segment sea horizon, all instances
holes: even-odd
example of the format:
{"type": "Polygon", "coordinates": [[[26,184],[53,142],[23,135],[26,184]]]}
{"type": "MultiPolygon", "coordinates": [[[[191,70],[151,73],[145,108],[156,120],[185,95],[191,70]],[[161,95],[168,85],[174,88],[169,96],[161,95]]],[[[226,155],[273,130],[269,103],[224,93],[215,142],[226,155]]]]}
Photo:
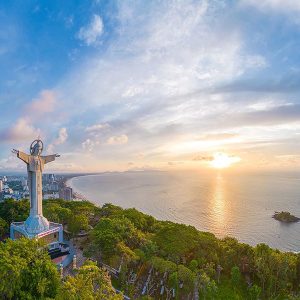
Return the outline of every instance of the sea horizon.
{"type": "Polygon", "coordinates": [[[300,178],[299,172],[266,172],[246,173],[237,175],[233,172],[214,172],[184,171],[153,171],[106,172],[92,175],[83,175],[69,179],[67,183],[76,192],[95,204],[101,206],[106,203],[111,203],[126,208],[135,208],[160,220],[167,220],[193,226],[199,230],[214,233],[219,239],[229,235],[242,242],[252,245],[263,243],[280,250],[298,252],[300,248],[300,242],[293,237],[300,235],[300,223],[284,224],[272,218],[273,214],[277,211],[288,211],[296,216],[300,216],[300,192],[297,188],[300,178]],[[205,179],[198,175],[206,175],[205,179]]]}

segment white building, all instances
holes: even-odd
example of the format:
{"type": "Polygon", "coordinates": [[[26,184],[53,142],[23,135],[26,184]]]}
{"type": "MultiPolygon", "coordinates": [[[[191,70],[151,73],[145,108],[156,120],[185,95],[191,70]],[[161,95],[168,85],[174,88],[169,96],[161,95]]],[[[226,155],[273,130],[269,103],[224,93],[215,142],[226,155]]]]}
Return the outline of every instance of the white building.
{"type": "Polygon", "coordinates": [[[27,181],[28,180],[24,179],[21,181],[23,188],[27,187],[27,181]]]}
{"type": "Polygon", "coordinates": [[[43,199],[47,200],[50,199],[58,199],[59,198],[59,194],[57,193],[52,193],[50,194],[44,194],[43,199]]]}

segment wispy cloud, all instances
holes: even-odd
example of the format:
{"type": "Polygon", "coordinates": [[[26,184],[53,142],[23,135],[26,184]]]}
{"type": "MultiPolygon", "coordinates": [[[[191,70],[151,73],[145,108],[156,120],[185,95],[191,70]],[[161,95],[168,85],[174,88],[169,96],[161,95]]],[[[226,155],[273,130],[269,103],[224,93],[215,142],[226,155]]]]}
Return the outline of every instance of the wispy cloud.
{"type": "Polygon", "coordinates": [[[81,27],[78,33],[77,37],[81,40],[87,45],[89,46],[91,45],[95,45],[99,40],[102,34],[104,29],[103,22],[100,16],[96,14],[94,14],[91,19],[90,23],[83,27],[81,27]]]}
{"type": "Polygon", "coordinates": [[[56,97],[54,92],[50,90],[43,90],[37,99],[33,99],[29,104],[25,106],[25,114],[31,117],[32,118],[36,118],[44,116],[46,114],[53,112],[55,109],[56,101],[56,97]]]}
{"type": "MultiPolygon", "coordinates": [[[[245,0],[238,3],[230,1],[196,1],[188,0],[183,2],[173,1],[119,1],[99,13],[99,5],[90,5],[81,19],[75,12],[60,16],[62,26],[69,34],[65,40],[71,43],[67,53],[76,53],[76,58],[70,61],[65,73],[49,83],[52,89],[43,90],[25,104],[17,97],[11,112],[16,121],[12,123],[0,120],[2,142],[20,143],[40,133],[49,145],[48,150],[69,153],[72,146],[72,155],[61,156],[62,165],[91,169],[125,169],[129,167],[128,161],[133,162],[135,168],[148,165],[155,166],[184,165],[184,161],[191,161],[191,157],[206,158],[219,151],[233,153],[234,147],[250,158],[260,155],[257,151],[273,153],[270,145],[281,145],[276,148],[280,156],[290,147],[284,138],[292,139],[300,131],[299,122],[300,67],[296,56],[290,61],[290,54],[298,48],[297,40],[298,32],[285,32],[291,28],[282,28],[281,34],[269,34],[269,29],[280,19],[285,18],[277,13],[293,16],[300,11],[297,1],[255,0],[245,0]],[[272,13],[272,22],[261,13],[272,13]],[[82,156],[85,162],[83,166],[79,166],[82,156]],[[70,27],[65,28],[71,15],[70,27]],[[83,25],[79,20],[89,20],[83,25]],[[93,47],[81,47],[82,44],[93,47]]],[[[42,76],[38,68],[35,74],[42,76]]],[[[14,86],[14,81],[10,80],[10,86],[14,86]]]]}
{"type": "Polygon", "coordinates": [[[109,145],[119,145],[126,144],[128,141],[128,136],[124,134],[117,136],[112,136],[108,138],[106,143],[109,145]]]}
{"type": "Polygon", "coordinates": [[[31,140],[37,138],[40,133],[40,130],[34,127],[31,124],[26,118],[20,118],[10,128],[3,129],[0,133],[0,140],[3,142],[12,142],[17,143],[22,142],[27,140],[31,140]]]}
{"type": "Polygon", "coordinates": [[[106,129],[110,127],[111,126],[107,123],[103,123],[105,124],[95,124],[91,126],[86,127],[85,131],[91,133],[93,133],[101,131],[104,129],[106,129]]]}
{"type": "Polygon", "coordinates": [[[55,149],[55,146],[61,145],[61,144],[65,143],[68,137],[67,129],[64,127],[59,129],[58,135],[54,141],[48,146],[47,151],[49,153],[53,153],[55,149]]]}
{"type": "Polygon", "coordinates": [[[56,100],[55,95],[52,91],[48,90],[43,90],[38,97],[39,98],[34,99],[23,107],[19,108],[21,115],[12,125],[1,130],[0,131],[1,142],[13,142],[18,143],[35,138],[42,134],[39,124],[42,120],[44,121],[47,114],[54,112],[55,108],[56,100]]]}
{"type": "Polygon", "coordinates": [[[295,0],[283,0],[285,1],[277,0],[242,0],[242,3],[245,4],[253,6],[265,12],[270,12],[270,9],[274,11],[276,11],[280,13],[285,12],[295,13],[296,12],[300,12],[300,2],[295,0]]]}
{"type": "Polygon", "coordinates": [[[99,141],[94,141],[88,138],[89,139],[87,139],[83,142],[82,143],[82,147],[85,151],[86,150],[90,152],[93,151],[94,147],[99,144],[99,141]]]}

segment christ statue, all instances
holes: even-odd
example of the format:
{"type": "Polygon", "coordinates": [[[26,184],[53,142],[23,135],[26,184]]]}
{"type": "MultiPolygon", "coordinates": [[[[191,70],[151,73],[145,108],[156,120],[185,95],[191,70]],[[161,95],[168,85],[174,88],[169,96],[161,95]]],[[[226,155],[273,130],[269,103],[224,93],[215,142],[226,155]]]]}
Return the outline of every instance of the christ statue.
{"type": "Polygon", "coordinates": [[[17,154],[17,157],[23,161],[27,164],[28,182],[29,191],[30,199],[30,215],[25,222],[25,227],[28,232],[33,234],[37,234],[45,230],[49,230],[49,223],[47,219],[43,217],[42,206],[42,173],[44,169],[44,165],[55,160],[55,158],[60,156],[57,154],[42,156],[41,154],[43,150],[43,143],[40,139],[36,139],[38,140],[33,141],[30,147],[30,155],[15,149],[13,149],[13,153],[17,154]]]}

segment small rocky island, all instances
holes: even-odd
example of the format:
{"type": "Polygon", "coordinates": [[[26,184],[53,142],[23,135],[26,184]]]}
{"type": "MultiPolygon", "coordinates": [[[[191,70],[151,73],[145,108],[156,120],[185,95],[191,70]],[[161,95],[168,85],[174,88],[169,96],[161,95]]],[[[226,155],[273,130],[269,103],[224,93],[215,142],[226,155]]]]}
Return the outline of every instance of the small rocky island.
{"type": "Polygon", "coordinates": [[[297,217],[293,215],[288,212],[283,211],[281,212],[275,212],[275,215],[274,213],[273,218],[279,221],[287,223],[298,222],[300,219],[300,218],[297,217]]]}

